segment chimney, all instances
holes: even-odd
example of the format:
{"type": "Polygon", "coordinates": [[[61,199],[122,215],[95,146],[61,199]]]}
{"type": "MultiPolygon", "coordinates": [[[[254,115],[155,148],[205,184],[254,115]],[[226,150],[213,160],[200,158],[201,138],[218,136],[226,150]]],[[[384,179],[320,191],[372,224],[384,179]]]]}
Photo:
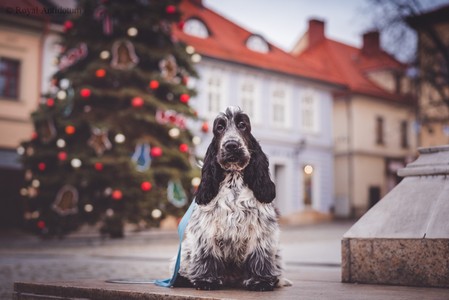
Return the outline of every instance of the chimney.
{"type": "Polygon", "coordinates": [[[324,31],[325,27],[325,22],[321,20],[314,19],[310,19],[309,21],[308,36],[308,47],[311,47],[325,39],[325,35],[324,31]]]}
{"type": "Polygon", "coordinates": [[[374,55],[380,52],[381,50],[380,46],[379,31],[371,31],[363,34],[363,40],[362,53],[363,53],[367,55],[374,55]]]}
{"type": "Polygon", "coordinates": [[[200,7],[204,7],[203,6],[202,0],[191,0],[189,1],[196,5],[200,7]]]}

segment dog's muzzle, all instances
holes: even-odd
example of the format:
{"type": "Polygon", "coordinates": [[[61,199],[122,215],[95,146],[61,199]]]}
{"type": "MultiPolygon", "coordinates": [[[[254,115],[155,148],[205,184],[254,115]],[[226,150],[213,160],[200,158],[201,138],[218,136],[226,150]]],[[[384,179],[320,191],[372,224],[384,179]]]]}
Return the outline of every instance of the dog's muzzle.
{"type": "Polygon", "coordinates": [[[248,164],[249,160],[249,156],[247,151],[245,151],[245,147],[238,141],[234,140],[230,140],[225,142],[222,146],[219,157],[219,162],[222,167],[226,170],[239,170],[244,168],[248,164]]]}

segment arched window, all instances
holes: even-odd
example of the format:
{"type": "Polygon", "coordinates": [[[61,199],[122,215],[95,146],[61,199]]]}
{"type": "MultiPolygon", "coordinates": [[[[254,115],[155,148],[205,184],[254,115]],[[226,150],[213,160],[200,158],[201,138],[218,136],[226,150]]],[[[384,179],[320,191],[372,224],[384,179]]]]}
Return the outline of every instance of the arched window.
{"type": "Polygon", "coordinates": [[[247,48],[253,51],[264,53],[268,53],[270,50],[270,48],[268,44],[263,37],[262,37],[258,35],[252,35],[247,39],[246,44],[247,48]]]}
{"type": "Polygon", "coordinates": [[[205,23],[200,20],[196,18],[189,18],[185,23],[183,28],[183,32],[189,35],[194,36],[200,38],[205,38],[209,37],[209,31],[205,23]]]}

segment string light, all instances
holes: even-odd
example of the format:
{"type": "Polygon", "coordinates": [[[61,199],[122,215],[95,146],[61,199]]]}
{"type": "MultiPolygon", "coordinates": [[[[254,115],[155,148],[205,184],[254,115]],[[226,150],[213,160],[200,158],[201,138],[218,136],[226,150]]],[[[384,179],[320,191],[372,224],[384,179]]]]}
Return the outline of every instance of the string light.
{"type": "Polygon", "coordinates": [[[76,158],[75,158],[71,160],[71,166],[74,168],[80,168],[82,165],[82,163],[80,159],[76,158]]]}
{"type": "Polygon", "coordinates": [[[116,143],[120,143],[118,144],[125,142],[126,138],[125,135],[124,135],[120,133],[116,135],[114,139],[116,143]]]}
{"type": "Polygon", "coordinates": [[[127,34],[132,37],[136,36],[138,33],[138,32],[137,28],[133,27],[132,27],[127,30],[127,34]]]}

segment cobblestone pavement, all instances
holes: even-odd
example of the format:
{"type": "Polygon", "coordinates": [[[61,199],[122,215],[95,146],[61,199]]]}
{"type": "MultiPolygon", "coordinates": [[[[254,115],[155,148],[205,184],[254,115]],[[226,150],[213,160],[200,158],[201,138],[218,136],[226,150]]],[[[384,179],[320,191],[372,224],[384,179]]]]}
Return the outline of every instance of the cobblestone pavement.
{"type": "MultiPolygon", "coordinates": [[[[14,281],[45,281],[86,279],[117,278],[154,279],[148,278],[148,274],[160,274],[160,278],[168,278],[168,260],[176,254],[178,244],[178,240],[175,232],[150,231],[150,232],[129,234],[125,239],[117,240],[102,239],[96,235],[85,236],[81,235],[73,235],[61,240],[48,240],[44,241],[37,238],[21,234],[17,235],[5,234],[0,235],[0,299],[11,299],[14,281]]],[[[281,238],[281,246],[285,263],[287,268],[294,268],[311,266],[321,266],[332,268],[332,272],[336,272],[340,265],[340,241],[342,236],[352,224],[348,222],[335,222],[323,224],[297,227],[283,228],[281,238]]]]}

